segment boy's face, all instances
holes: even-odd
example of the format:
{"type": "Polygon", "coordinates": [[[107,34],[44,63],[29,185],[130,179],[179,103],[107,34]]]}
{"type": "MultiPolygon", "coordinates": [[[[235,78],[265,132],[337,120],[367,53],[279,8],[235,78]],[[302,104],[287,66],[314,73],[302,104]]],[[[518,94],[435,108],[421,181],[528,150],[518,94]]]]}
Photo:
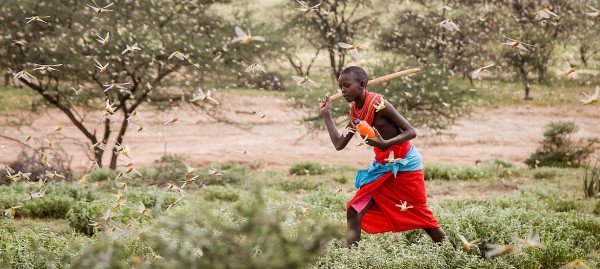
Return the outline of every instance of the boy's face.
{"type": "Polygon", "coordinates": [[[344,98],[348,103],[355,101],[359,98],[362,97],[364,86],[357,80],[356,76],[352,73],[344,73],[339,76],[338,85],[342,92],[344,98]]]}

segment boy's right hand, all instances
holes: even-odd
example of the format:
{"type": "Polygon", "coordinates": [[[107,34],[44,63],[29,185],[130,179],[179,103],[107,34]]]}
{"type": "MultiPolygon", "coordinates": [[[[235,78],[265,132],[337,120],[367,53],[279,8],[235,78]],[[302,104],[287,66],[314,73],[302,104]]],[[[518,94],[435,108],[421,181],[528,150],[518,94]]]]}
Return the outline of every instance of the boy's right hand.
{"type": "Polygon", "coordinates": [[[319,103],[319,108],[323,114],[327,112],[329,112],[331,105],[332,102],[331,101],[329,98],[329,96],[325,96],[319,103]]]}

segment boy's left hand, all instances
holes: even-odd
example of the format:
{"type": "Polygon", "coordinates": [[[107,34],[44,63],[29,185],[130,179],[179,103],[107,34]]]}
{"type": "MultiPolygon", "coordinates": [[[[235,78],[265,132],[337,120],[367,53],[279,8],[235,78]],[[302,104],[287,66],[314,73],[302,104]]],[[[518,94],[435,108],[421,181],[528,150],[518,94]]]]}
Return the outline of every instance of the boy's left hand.
{"type": "Polygon", "coordinates": [[[386,142],[382,137],[376,128],[373,128],[375,132],[376,136],[375,138],[369,138],[366,140],[368,145],[375,147],[384,148],[386,148],[387,147],[386,142]]]}

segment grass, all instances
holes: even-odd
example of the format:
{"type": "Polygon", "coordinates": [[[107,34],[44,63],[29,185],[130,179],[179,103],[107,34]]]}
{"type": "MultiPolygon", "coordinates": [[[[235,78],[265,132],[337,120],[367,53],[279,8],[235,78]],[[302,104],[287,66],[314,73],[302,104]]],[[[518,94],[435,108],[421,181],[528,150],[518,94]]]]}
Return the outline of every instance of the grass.
{"type": "Polygon", "coordinates": [[[31,101],[35,98],[39,98],[39,96],[31,90],[25,86],[21,88],[10,86],[6,86],[2,85],[0,88],[0,115],[10,115],[17,111],[31,109],[31,101]]]}
{"type": "MultiPolygon", "coordinates": [[[[179,198],[179,194],[172,192],[166,193],[162,185],[154,186],[142,181],[138,187],[130,187],[125,194],[125,203],[116,211],[116,217],[108,223],[100,219],[106,210],[113,207],[116,190],[103,180],[86,188],[74,183],[49,183],[46,201],[23,202],[18,198],[29,188],[25,183],[0,187],[0,194],[5,208],[14,204],[22,204],[15,219],[7,217],[0,219],[0,255],[3,267],[18,268],[54,266],[58,268],[78,268],[103,261],[108,264],[122,263],[128,266],[162,268],[174,265],[190,268],[214,268],[221,262],[234,260],[240,264],[261,266],[265,268],[315,267],[320,268],[536,268],[556,268],[575,258],[583,259],[589,266],[600,265],[600,221],[598,217],[599,199],[583,199],[580,179],[584,169],[537,169],[515,168],[507,163],[497,160],[477,166],[476,173],[484,173],[485,177],[470,177],[463,167],[435,166],[444,171],[455,171],[455,177],[430,179],[427,184],[431,208],[449,237],[446,243],[436,247],[422,231],[365,235],[359,247],[349,250],[342,246],[345,220],[344,207],[354,190],[353,181],[355,170],[349,167],[328,167],[319,174],[294,175],[282,170],[261,170],[243,169],[230,163],[216,164],[232,173],[242,173],[245,180],[231,184],[203,186],[199,181],[194,181],[185,190],[185,195],[176,207],[167,211],[167,205],[179,198]],[[540,232],[541,240],[548,248],[544,250],[519,248],[517,252],[495,259],[481,259],[487,243],[511,244],[513,237],[521,237],[533,228],[540,232]],[[457,231],[471,239],[480,238],[479,249],[469,252],[453,246],[458,244],[457,231]],[[150,210],[144,217],[138,217],[137,206],[140,201],[150,210]],[[90,221],[99,221],[103,227],[93,235],[89,225],[90,221]],[[68,204],[52,202],[58,198],[69,199],[68,204]],[[70,212],[52,215],[44,212],[65,212],[70,212]],[[153,259],[154,252],[164,258],[153,259]],[[506,183],[518,188],[503,188],[506,183]],[[337,194],[336,186],[345,190],[337,194]],[[508,169],[515,169],[513,173],[504,173],[508,169]],[[196,254],[199,248],[203,257],[196,254]]],[[[321,166],[314,163],[309,167],[321,166]]]]}
{"type": "Polygon", "coordinates": [[[552,78],[548,85],[532,83],[530,95],[531,93],[532,100],[524,100],[524,87],[520,81],[511,81],[495,78],[490,78],[474,81],[474,85],[470,85],[469,81],[458,78],[454,78],[451,82],[463,89],[467,89],[473,92],[472,104],[476,106],[491,106],[514,105],[573,105],[580,104],[579,99],[583,97],[582,92],[589,93],[593,92],[596,84],[590,83],[583,83],[578,80],[574,80],[559,78],[552,78]]]}

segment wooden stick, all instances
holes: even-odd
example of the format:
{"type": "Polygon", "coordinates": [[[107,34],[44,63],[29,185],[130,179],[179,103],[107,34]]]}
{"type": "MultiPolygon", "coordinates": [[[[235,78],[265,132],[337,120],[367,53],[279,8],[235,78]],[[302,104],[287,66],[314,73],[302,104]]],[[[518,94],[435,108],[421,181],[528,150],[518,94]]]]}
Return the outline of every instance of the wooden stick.
{"type": "MultiPolygon", "coordinates": [[[[379,77],[372,80],[369,80],[367,84],[369,86],[377,85],[399,77],[408,75],[419,72],[422,70],[419,68],[411,68],[413,69],[409,69],[390,74],[379,77]]],[[[330,100],[333,101],[341,97],[343,93],[339,92],[329,97],[330,100]]]]}

